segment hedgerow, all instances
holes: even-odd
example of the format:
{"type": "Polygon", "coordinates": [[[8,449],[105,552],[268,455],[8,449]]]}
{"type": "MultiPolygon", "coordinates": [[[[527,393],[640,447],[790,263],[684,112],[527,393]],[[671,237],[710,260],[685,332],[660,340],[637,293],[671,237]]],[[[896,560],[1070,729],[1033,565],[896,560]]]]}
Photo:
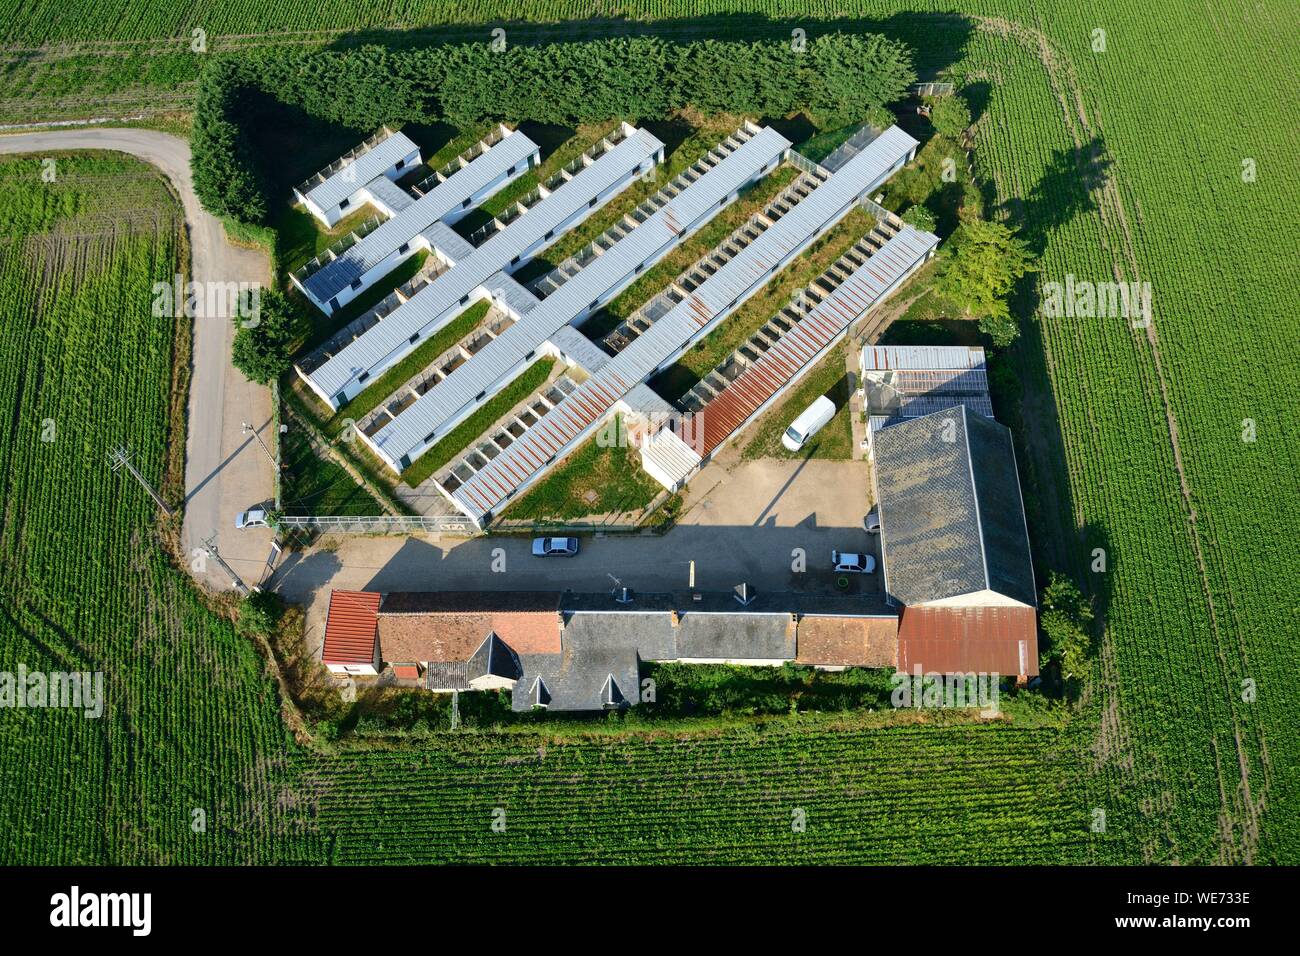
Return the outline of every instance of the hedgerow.
{"type": "Polygon", "coordinates": [[[339,51],[267,54],[214,60],[200,75],[193,142],[195,190],[208,210],[245,221],[263,221],[271,204],[263,160],[249,145],[248,132],[259,119],[260,106],[278,102],[323,120],[369,132],[384,124],[445,122],[462,128],[496,120],[574,125],[613,118],[656,119],[687,106],[709,113],[724,112],[776,117],[802,112],[821,124],[848,122],[901,97],[915,76],[908,47],[880,36],[833,33],[809,41],[805,50],[795,50],[790,43],[703,40],[676,43],[652,36],[509,47],[497,53],[488,44],[449,44],[397,51],[374,45],[339,51]]]}

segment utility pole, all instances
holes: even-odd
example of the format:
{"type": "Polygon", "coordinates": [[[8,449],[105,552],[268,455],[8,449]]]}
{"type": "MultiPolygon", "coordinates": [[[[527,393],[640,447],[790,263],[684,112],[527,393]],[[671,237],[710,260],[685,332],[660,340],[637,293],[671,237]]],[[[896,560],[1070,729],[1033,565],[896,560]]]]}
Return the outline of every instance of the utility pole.
{"type": "Polygon", "coordinates": [[[203,542],[204,550],[214,558],[217,562],[226,572],[232,580],[236,589],[240,594],[245,596],[249,593],[249,589],[238,575],[222,558],[217,547],[215,530],[203,542]]]}
{"type": "Polygon", "coordinates": [[[250,432],[258,443],[274,467],[278,468],[278,464],[274,456],[266,445],[262,440],[256,429],[247,422],[242,422],[242,434],[247,436],[250,432]]]}
{"type": "Polygon", "coordinates": [[[138,470],[131,460],[132,452],[124,446],[119,446],[110,452],[108,456],[111,470],[115,472],[124,467],[133,476],[152,498],[156,504],[164,513],[169,518],[173,516],[173,511],[149,482],[138,470]]]}

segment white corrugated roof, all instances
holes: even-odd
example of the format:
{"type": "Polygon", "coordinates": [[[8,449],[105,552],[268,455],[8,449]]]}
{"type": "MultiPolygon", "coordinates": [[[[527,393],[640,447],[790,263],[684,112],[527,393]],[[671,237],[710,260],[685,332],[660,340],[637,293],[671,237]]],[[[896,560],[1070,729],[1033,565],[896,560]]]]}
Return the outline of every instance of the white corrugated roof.
{"type": "Polygon", "coordinates": [[[333,173],[321,183],[307,191],[306,195],[316,206],[325,211],[332,209],[376,177],[384,173],[398,161],[416,151],[418,147],[403,133],[399,131],[389,136],[333,173]]]}
{"type": "Polygon", "coordinates": [[[893,369],[908,370],[972,370],[985,368],[985,356],[983,348],[958,346],[869,345],[863,349],[864,369],[881,371],[893,369]]]}
{"type": "MultiPolygon", "coordinates": [[[[371,371],[388,356],[409,343],[409,337],[447,315],[449,311],[460,308],[460,300],[482,285],[489,277],[544,239],[545,234],[585,207],[591,199],[618,183],[663,148],[663,144],[649,133],[637,130],[515,220],[480,246],[312,373],[311,377],[322,394],[335,394],[364,372],[371,371]]],[[[515,133],[491,149],[491,153],[520,133],[515,133]]]]}
{"type": "Polygon", "coordinates": [[[636,386],[620,399],[628,409],[634,413],[641,415],[650,415],[671,416],[679,413],[678,409],[663,398],[646,384],[642,383],[636,386]]]}
{"type": "Polygon", "coordinates": [[[527,316],[433,388],[374,436],[374,441],[396,460],[423,446],[424,439],[501,378],[563,326],[580,314],[590,303],[633,274],[637,266],[681,240],[682,233],[718,210],[721,201],[781,156],[791,143],[765,126],[663,207],[573,276],[527,316]]]}
{"type": "Polygon", "coordinates": [[[550,337],[548,341],[566,355],[575,364],[589,374],[596,371],[608,362],[610,356],[590,339],[573,326],[566,323],[550,337]]]}
{"type": "Polygon", "coordinates": [[[512,166],[518,166],[539,149],[525,134],[514,131],[416,201],[411,203],[360,241],[347,249],[340,257],[309,277],[303,284],[319,302],[326,302],[398,249],[450,213],[462,208],[464,201],[484,188],[512,166]]]}
{"type": "Polygon", "coordinates": [[[677,435],[672,428],[663,428],[646,440],[641,449],[642,463],[654,466],[660,474],[654,476],[662,482],[664,476],[668,478],[667,487],[680,486],[701,464],[701,455],[677,435]]]}
{"type": "Polygon", "coordinates": [[[373,201],[381,204],[391,211],[392,216],[398,215],[417,201],[415,197],[384,175],[379,175],[366,184],[366,189],[370,194],[373,201]]]}
{"type": "Polygon", "coordinates": [[[896,127],[891,127],[714,273],[677,306],[629,344],[616,358],[616,371],[627,380],[639,382],[722,313],[766,282],[791,254],[843,216],[858,198],[881,184],[892,166],[916,146],[918,142],[896,127]]]}
{"type": "Polygon", "coordinates": [[[879,186],[894,165],[917,145],[917,141],[893,126],[714,273],[678,306],[654,323],[578,389],[544,415],[541,421],[455,491],[453,496],[465,512],[479,518],[498,507],[505,498],[538,471],[547,467],[567,445],[607,415],[614,404],[727,310],[765,283],[793,252],[842,217],[863,194],[879,186]]]}

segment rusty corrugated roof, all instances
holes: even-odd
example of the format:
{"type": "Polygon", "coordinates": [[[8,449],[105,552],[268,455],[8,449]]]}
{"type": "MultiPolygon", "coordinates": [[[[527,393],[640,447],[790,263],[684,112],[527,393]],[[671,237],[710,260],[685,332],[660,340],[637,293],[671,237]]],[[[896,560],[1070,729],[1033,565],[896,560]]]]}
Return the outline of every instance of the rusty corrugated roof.
{"type": "Polygon", "coordinates": [[[324,663],[348,665],[373,663],[377,626],[377,615],[381,597],[380,593],[336,590],[331,593],[322,656],[324,663]]]}
{"type": "Polygon", "coordinates": [[[934,236],[906,227],[874,253],[818,305],[696,413],[704,422],[702,441],[695,449],[703,458],[708,456],[784,387],[800,377],[855,320],[873,307],[920,263],[938,241],[934,236]]]}
{"type": "Polygon", "coordinates": [[[1037,638],[1036,611],[1030,607],[937,607],[914,606],[903,609],[898,632],[898,671],[912,672],[918,666],[923,673],[996,673],[1004,675],[1035,676],[1039,673],[1037,638]]]}

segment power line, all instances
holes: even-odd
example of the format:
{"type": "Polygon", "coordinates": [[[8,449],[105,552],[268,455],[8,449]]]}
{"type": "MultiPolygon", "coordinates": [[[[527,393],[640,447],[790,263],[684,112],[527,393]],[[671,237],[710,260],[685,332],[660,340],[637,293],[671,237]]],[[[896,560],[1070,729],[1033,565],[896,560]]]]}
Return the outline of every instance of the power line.
{"type": "Polygon", "coordinates": [[[216,534],[214,530],[202,543],[207,554],[213,557],[226,572],[232,580],[236,589],[242,595],[249,594],[249,589],[236,572],[224,561],[219,552],[216,542],[216,534]]]}
{"type": "Polygon", "coordinates": [[[130,473],[152,498],[156,504],[164,513],[169,518],[173,516],[174,512],[150,483],[139,471],[131,460],[132,452],[124,446],[118,446],[111,451],[108,456],[111,470],[115,472],[124,468],[130,473]]]}
{"type": "Polygon", "coordinates": [[[242,434],[247,435],[251,433],[258,443],[274,467],[279,468],[279,464],[276,459],[262,439],[257,430],[247,422],[242,422],[242,434]]]}

